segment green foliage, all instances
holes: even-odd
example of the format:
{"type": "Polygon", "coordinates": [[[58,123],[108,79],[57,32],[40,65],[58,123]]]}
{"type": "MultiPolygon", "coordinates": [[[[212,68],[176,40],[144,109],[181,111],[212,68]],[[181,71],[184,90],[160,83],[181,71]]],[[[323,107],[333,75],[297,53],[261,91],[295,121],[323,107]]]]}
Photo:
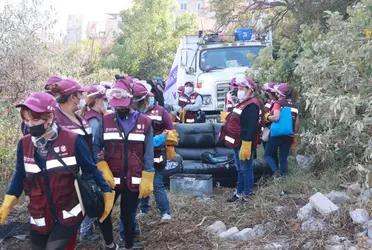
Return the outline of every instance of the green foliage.
{"type": "Polygon", "coordinates": [[[302,25],[297,37],[289,38],[279,35],[277,44],[272,48],[264,49],[254,63],[252,69],[248,72],[261,82],[272,80],[277,81],[286,81],[295,86],[301,91],[302,128],[302,145],[301,152],[315,156],[317,169],[322,170],[333,166],[338,168],[355,166],[359,164],[371,167],[370,162],[372,158],[372,138],[372,73],[371,69],[372,55],[372,47],[371,38],[365,37],[364,30],[372,28],[372,0],[364,0],[354,6],[348,8],[348,18],[337,12],[326,11],[326,29],[318,22],[308,25],[302,25]]]}
{"type": "Polygon", "coordinates": [[[179,40],[182,35],[194,33],[196,29],[195,18],[187,13],[177,18],[174,15],[174,0],[136,0],[132,8],[122,12],[122,34],[117,41],[110,53],[103,62],[104,66],[110,68],[116,68],[138,77],[147,79],[157,76],[165,76],[170,69],[179,40]]]}

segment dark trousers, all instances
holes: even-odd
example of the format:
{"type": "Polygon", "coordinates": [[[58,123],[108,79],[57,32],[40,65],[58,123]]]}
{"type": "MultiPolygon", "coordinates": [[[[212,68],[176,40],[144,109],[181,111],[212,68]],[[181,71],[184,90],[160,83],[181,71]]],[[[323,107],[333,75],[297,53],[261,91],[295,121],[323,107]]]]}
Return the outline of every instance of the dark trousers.
{"type": "Polygon", "coordinates": [[[267,163],[270,167],[273,173],[278,170],[280,170],[281,175],[286,175],[288,172],[288,157],[291,144],[292,140],[291,137],[287,136],[273,137],[270,136],[268,143],[265,146],[265,152],[264,157],[267,163]],[[279,151],[279,166],[278,166],[276,158],[279,151]]]}
{"type": "Polygon", "coordinates": [[[51,250],[65,250],[74,237],[76,238],[77,234],[77,230],[79,227],[79,225],[68,227],[57,223],[49,234],[41,234],[31,229],[30,237],[31,241],[31,246],[32,250],[40,250],[44,249],[51,250]]]}
{"type": "MultiPolygon", "coordinates": [[[[123,221],[125,236],[124,234],[125,244],[125,248],[130,248],[133,246],[134,236],[134,229],[135,227],[134,222],[133,215],[135,216],[137,208],[138,202],[138,192],[132,192],[125,186],[124,190],[120,191],[116,191],[115,196],[115,202],[121,195],[120,204],[120,221],[123,221]]],[[[111,217],[111,213],[104,222],[99,224],[106,244],[107,246],[113,242],[113,229],[111,217]]]]}

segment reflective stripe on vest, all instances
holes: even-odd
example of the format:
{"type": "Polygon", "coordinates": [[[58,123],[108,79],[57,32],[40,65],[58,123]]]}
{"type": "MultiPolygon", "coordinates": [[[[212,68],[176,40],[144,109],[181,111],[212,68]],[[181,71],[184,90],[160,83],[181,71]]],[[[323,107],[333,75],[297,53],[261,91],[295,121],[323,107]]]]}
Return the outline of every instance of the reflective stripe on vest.
{"type": "Polygon", "coordinates": [[[291,112],[294,113],[298,114],[298,109],[296,108],[291,108],[291,112]]]}
{"type": "Polygon", "coordinates": [[[242,110],[238,108],[234,108],[232,112],[237,114],[240,115],[241,115],[241,114],[243,110],[242,110]]]}
{"type": "Polygon", "coordinates": [[[120,178],[115,177],[114,179],[115,185],[120,185],[121,181],[120,178]]]}
{"type": "Polygon", "coordinates": [[[141,182],[141,178],[137,177],[132,177],[132,184],[134,184],[139,185],[141,182]]]}
{"type": "Polygon", "coordinates": [[[271,108],[271,104],[270,103],[266,103],[265,105],[265,109],[266,108],[270,109],[271,108]]]}
{"type": "MultiPolygon", "coordinates": [[[[79,129],[70,129],[71,131],[77,134],[81,135],[85,135],[84,131],[83,130],[78,128],[79,129]]],[[[92,132],[90,127],[86,128],[85,129],[85,130],[87,134],[91,134],[92,132]]]]}
{"type": "MultiPolygon", "coordinates": [[[[56,159],[52,159],[54,160],[48,160],[46,163],[46,168],[49,169],[60,167],[63,167],[62,163],[58,160],[56,159]]],[[[72,166],[77,165],[77,164],[75,156],[70,156],[72,157],[65,157],[60,159],[68,166],[72,166]]]]}
{"type": "MultiPolygon", "coordinates": [[[[141,182],[141,178],[137,177],[132,177],[132,184],[139,185],[141,182]]],[[[121,179],[116,177],[114,178],[115,184],[116,185],[120,185],[121,181],[121,179]]]]}
{"type": "Polygon", "coordinates": [[[145,136],[146,135],[142,134],[129,133],[128,138],[129,141],[145,141],[145,136]]]}
{"type": "Polygon", "coordinates": [[[184,102],[188,102],[189,100],[185,98],[181,97],[180,96],[179,101],[184,102]]]}
{"type": "Polygon", "coordinates": [[[36,219],[34,219],[31,215],[30,219],[30,223],[39,227],[43,227],[46,226],[45,217],[36,219]]]}
{"type": "Polygon", "coordinates": [[[234,144],[235,140],[235,139],[231,137],[226,135],[224,138],[224,139],[232,144],[234,144]]]}
{"type": "Polygon", "coordinates": [[[82,210],[81,209],[80,203],[79,203],[69,211],[64,210],[62,211],[63,217],[63,219],[67,219],[71,217],[75,217],[79,215],[79,214],[82,210]]]}
{"type": "Polygon", "coordinates": [[[38,165],[29,163],[24,163],[25,171],[29,173],[37,173],[41,172],[41,170],[38,165]]]}
{"type": "Polygon", "coordinates": [[[196,120],[194,119],[186,119],[186,122],[188,123],[192,123],[196,120]]]}
{"type": "Polygon", "coordinates": [[[232,104],[228,104],[227,105],[226,104],[227,108],[231,108],[235,106],[232,104]]]}
{"type": "Polygon", "coordinates": [[[161,155],[160,157],[156,158],[154,158],[154,162],[156,163],[160,163],[163,162],[163,156],[161,155]]]}
{"type": "Polygon", "coordinates": [[[161,116],[149,115],[148,116],[151,120],[162,121],[162,117],[161,116]]]}
{"type": "Polygon", "coordinates": [[[105,132],[104,135],[104,140],[122,140],[122,137],[121,137],[119,132],[105,132]]]}

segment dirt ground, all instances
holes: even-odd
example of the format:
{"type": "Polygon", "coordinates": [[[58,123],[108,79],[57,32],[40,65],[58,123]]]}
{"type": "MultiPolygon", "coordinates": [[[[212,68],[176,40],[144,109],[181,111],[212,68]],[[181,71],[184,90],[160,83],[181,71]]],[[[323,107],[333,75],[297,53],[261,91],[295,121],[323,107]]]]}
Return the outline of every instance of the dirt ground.
{"type": "MultiPolygon", "coordinates": [[[[307,174],[295,173],[286,179],[278,180],[269,180],[258,183],[251,201],[247,203],[226,203],[226,199],[232,194],[233,189],[219,187],[214,189],[214,194],[210,197],[195,197],[173,194],[169,195],[172,211],[172,221],[167,224],[161,224],[159,213],[155,210],[156,206],[152,197],[150,213],[139,221],[142,232],[141,239],[146,249],[263,249],[268,243],[277,242],[285,242],[289,247],[285,249],[303,249],[304,244],[311,242],[315,249],[323,249],[328,236],[335,234],[346,237],[354,244],[358,244],[354,236],[361,229],[351,222],[347,207],[341,208],[339,212],[326,220],[329,226],[326,231],[315,233],[305,233],[301,231],[301,224],[296,217],[298,209],[307,203],[309,196],[319,189],[330,190],[334,188],[332,177],[326,176],[311,179],[307,174]],[[228,228],[236,226],[239,230],[259,224],[271,222],[273,226],[264,236],[247,242],[238,242],[221,240],[206,231],[206,227],[217,220],[222,220],[228,228]]],[[[8,222],[16,228],[20,225],[15,223],[27,223],[28,217],[25,205],[19,205],[13,211],[8,222]]],[[[30,249],[28,239],[20,240],[13,237],[3,241],[0,245],[1,249],[30,249]]],[[[103,249],[103,241],[92,244],[79,244],[77,249],[103,249]]],[[[113,211],[115,223],[114,228],[116,232],[115,238],[119,242],[117,233],[118,229],[118,203],[113,211]]]]}

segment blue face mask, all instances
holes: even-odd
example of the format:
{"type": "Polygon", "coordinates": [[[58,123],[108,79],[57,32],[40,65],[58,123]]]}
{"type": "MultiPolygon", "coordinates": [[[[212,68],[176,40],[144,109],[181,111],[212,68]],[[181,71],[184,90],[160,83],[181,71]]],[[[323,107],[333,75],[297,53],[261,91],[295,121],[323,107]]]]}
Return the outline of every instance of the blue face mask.
{"type": "Polygon", "coordinates": [[[148,104],[151,108],[152,107],[155,105],[155,98],[152,96],[150,96],[148,100],[148,104]]]}

